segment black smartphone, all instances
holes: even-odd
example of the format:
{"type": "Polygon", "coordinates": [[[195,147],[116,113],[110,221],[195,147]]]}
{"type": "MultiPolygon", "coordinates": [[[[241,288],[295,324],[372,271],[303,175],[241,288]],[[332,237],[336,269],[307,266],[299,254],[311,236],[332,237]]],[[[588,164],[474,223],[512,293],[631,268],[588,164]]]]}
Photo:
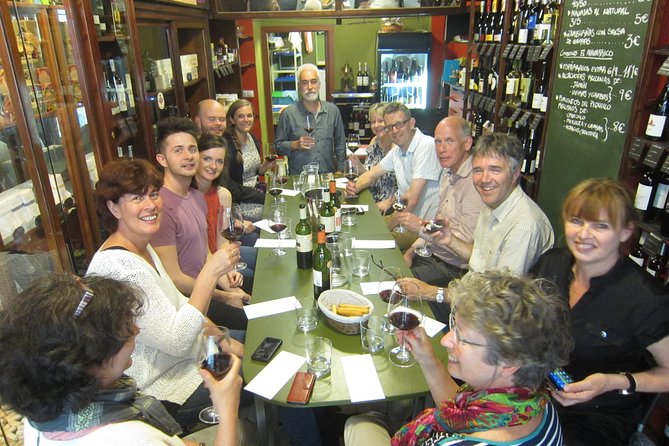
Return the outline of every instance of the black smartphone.
{"type": "Polygon", "coordinates": [[[277,338],[271,337],[266,337],[252,354],[252,360],[268,363],[272,357],[282,344],[282,340],[277,338]]]}
{"type": "Polygon", "coordinates": [[[573,378],[562,368],[558,368],[548,374],[548,380],[549,384],[553,389],[562,391],[566,385],[573,382],[573,378]]]}

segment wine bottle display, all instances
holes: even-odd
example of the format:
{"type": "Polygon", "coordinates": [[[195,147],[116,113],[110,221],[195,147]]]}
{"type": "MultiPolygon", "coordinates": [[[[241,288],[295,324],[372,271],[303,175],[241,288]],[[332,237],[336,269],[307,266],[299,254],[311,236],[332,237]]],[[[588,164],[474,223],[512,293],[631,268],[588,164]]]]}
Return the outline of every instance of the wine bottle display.
{"type": "Polygon", "coordinates": [[[300,269],[308,269],[312,268],[312,261],[313,255],[312,251],[313,247],[312,240],[312,232],[311,227],[307,219],[307,212],[305,204],[301,204],[299,208],[299,215],[300,219],[295,229],[296,239],[297,267],[300,269]]]}

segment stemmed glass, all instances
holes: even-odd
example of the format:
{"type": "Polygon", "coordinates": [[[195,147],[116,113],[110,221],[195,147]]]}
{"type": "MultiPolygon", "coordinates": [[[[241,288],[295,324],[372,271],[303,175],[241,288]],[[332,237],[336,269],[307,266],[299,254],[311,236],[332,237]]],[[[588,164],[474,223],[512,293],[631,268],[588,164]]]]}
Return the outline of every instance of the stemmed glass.
{"type": "MultiPolygon", "coordinates": [[[[358,167],[354,160],[346,159],[345,164],[344,173],[346,178],[350,181],[355,181],[359,174],[358,167]]],[[[347,193],[346,198],[357,198],[360,196],[356,194],[352,195],[348,195],[347,193]]]]}
{"type": "Polygon", "coordinates": [[[274,197],[274,202],[275,204],[279,203],[279,196],[283,193],[282,187],[281,180],[279,179],[276,171],[273,171],[270,177],[268,193],[274,197]]]}
{"type": "Polygon", "coordinates": [[[347,149],[350,150],[351,154],[355,154],[355,152],[359,149],[360,145],[360,139],[358,134],[356,133],[350,133],[347,137],[347,149]]]}
{"type": "MultiPolygon", "coordinates": [[[[198,349],[196,359],[198,367],[208,370],[217,380],[222,379],[228,372],[232,366],[232,362],[229,330],[225,327],[219,326],[204,326],[198,338],[198,349]]],[[[219,415],[213,406],[209,406],[199,413],[199,418],[203,423],[212,424],[217,424],[219,421],[219,415]]]]}
{"type": "MultiPolygon", "coordinates": [[[[446,221],[438,216],[434,216],[436,217],[423,223],[423,228],[424,232],[428,235],[428,237],[442,229],[446,221]]],[[[429,257],[432,255],[432,251],[428,248],[431,242],[428,238],[422,247],[414,248],[414,252],[418,255],[422,257],[429,257]]]]}
{"type": "MultiPolygon", "coordinates": [[[[419,326],[423,319],[422,302],[418,285],[411,282],[399,281],[394,284],[388,304],[388,319],[393,326],[398,330],[405,332],[411,331],[419,326]],[[413,302],[409,300],[409,296],[413,296],[413,302]]],[[[389,358],[392,363],[400,367],[409,367],[415,364],[415,359],[411,353],[406,349],[406,343],[403,335],[401,343],[390,351],[389,358]]]]}
{"type": "MultiPolygon", "coordinates": [[[[384,303],[388,304],[395,282],[402,279],[402,273],[400,268],[394,267],[386,267],[381,270],[379,278],[378,289],[378,294],[380,298],[384,303]]],[[[394,333],[395,327],[391,324],[386,315],[384,318],[385,320],[383,327],[383,331],[387,333],[394,333]]]]}
{"type": "Polygon", "coordinates": [[[266,161],[271,162],[275,161],[277,158],[276,151],[276,147],[274,143],[268,143],[266,144],[265,157],[266,161]]]}
{"type": "MultiPolygon", "coordinates": [[[[244,234],[244,227],[242,211],[238,204],[233,203],[229,208],[221,208],[219,218],[219,231],[223,237],[232,242],[238,242],[244,234]]],[[[236,271],[242,270],[247,268],[247,264],[240,260],[235,266],[236,271]]]]}
{"type": "MultiPolygon", "coordinates": [[[[403,211],[406,207],[408,203],[407,199],[401,196],[399,189],[395,195],[395,201],[393,204],[393,209],[399,212],[403,211]]],[[[393,232],[399,233],[403,233],[407,231],[406,227],[401,224],[393,228],[393,232]]]]}
{"type": "Polygon", "coordinates": [[[280,247],[280,242],[281,238],[279,233],[285,230],[287,226],[287,219],[286,214],[285,207],[278,205],[280,206],[272,206],[268,220],[269,226],[277,235],[277,247],[273,251],[273,255],[282,256],[287,252],[280,247]]]}
{"type": "Polygon", "coordinates": [[[312,138],[312,134],[315,129],[313,123],[311,122],[312,120],[309,115],[310,114],[306,114],[305,119],[306,117],[306,124],[304,128],[304,130],[310,138],[311,136],[312,138]]]}

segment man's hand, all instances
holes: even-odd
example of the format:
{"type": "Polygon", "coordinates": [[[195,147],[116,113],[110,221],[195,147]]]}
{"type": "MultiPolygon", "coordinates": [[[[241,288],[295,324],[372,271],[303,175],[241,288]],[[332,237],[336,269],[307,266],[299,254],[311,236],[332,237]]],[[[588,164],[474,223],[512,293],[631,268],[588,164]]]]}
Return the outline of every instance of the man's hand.
{"type": "MultiPolygon", "coordinates": [[[[414,278],[404,278],[399,281],[401,283],[414,283],[418,286],[421,296],[423,300],[433,300],[437,290],[437,287],[432,286],[418,279],[414,278]]],[[[414,299],[417,297],[413,294],[408,294],[409,299],[414,299]]],[[[412,289],[412,287],[408,287],[408,289],[412,289]]]]}
{"type": "Polygon", "coordinates": [[[312,149],[315,144],[316,141],[314,137],[304,135],[297,140],[297,149],[295,150],[308,150],[312,149]]]}
{"type": "Polygon", "coordinates": [[[407,212],[400,212],[398,214],[396,222],[404,226],[411,231],[417,233],[419,232],[423,225],[423,220],[415,215],[411,213],[407,212]]]}
{"type": "Polygon", "coordinates": [[[564,406],[570,406],[588,401],[601,394],[608,391],[608,375],[601,373],[595,373],[580,381],[567,384],[562,391],[551,391],[552,396],[564,406]]]}
{"type": "Polygon", "coordinates": [[[407,249],[403,255],[404,260],[407,265],[407,266],[411,267],[413,265],[413,261],[415,254],[413,247],[409,247],[409,249],[407,249]]]}

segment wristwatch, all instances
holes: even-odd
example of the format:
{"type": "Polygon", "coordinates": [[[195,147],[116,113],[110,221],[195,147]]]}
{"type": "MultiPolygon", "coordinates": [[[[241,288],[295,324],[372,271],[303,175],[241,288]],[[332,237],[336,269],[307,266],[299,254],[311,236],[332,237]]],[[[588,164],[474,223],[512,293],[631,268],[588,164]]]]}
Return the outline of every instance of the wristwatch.
{"type": "Polygon", "coordinates": [[[440,304],[444,302],[445,298],[444,292],[444,288],[440,287],[438,287],[437,292],[435,297],[435,301],[440,304]]]}
{"type": "Polygon", "coordinates": [[[629,387],[626,389],[621,389],[620,388],[619,393],[623,395],[630,395],[635,393],[636,387],[636,382],[632,374],[628,372],[619,372],[620,375],[624,375],[627,379],[629,382],[629,387]]]}

